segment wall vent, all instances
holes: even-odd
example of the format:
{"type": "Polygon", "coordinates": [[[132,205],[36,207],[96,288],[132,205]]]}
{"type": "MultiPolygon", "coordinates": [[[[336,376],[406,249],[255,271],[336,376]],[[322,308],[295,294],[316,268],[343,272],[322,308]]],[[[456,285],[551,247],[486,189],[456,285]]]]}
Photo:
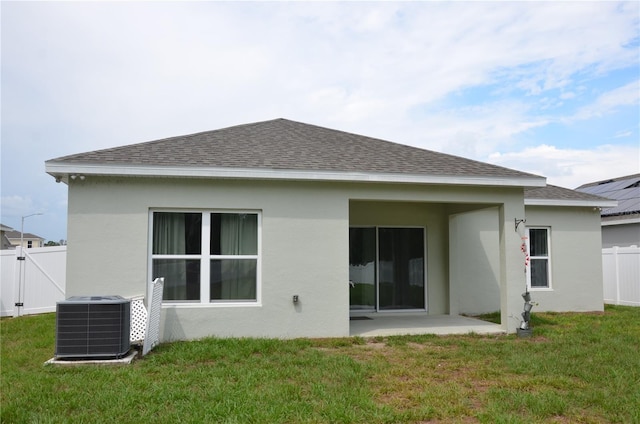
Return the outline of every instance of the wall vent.
{"type": "Polygon", "coordinates": [[[63,301],[57,302],[56,312],[56,335],[55,358],[90,358],[94,359],[101,358],[110,359],[124,357],[130,351],[130,323],[131,309],[130,300],[117,296],[75,296],[63,301]]]}

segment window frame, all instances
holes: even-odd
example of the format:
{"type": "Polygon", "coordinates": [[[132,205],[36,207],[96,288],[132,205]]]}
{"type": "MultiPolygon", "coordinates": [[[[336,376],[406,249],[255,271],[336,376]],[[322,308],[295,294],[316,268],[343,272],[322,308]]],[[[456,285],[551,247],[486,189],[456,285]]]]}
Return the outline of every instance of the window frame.
{"type": "Polygon", "coordinates": [[[374,312],[380,314],[389,314],[398,313],[428,311],[428,230],[427,226],[413,225],[349,225],[349,231],[353,228],[370,228],[375,230],[375,276],[374,280],[375,288],[375,301],[372,309],[351,309],[350,298],[349,301],[349,312],[351,317],[374,312]],[[418,229],[422,230],[423,242],[423,294],[424,308],[406,309],[384,309],[380,308],[380,229],[418,229]]]}
{"type": "Polygon", "coordinates": [[[196,300],[162,300],[163,307],[233,307],[262,306],[262,283],[261,279],[262,273],[262,210],[237,209],[159,208],[150,208],[148,216],[148,245],[147,249],[148,263],[148,285],[147,290],[150,294],[150,283],[153,277],[153,259],[187,259],[200,261],[200,298],[196,300]],[[153,218],[155,212],[180,213],[198,213],[202,214],[201,239],[201,248],[199,254],[183,254],[179,255],[169,254],[153,254],[153,218]],[[211,236],[211,217],[213,213],[222,214],[252,214],[257,216],[257,249],[255,255],[212,255],[210,249],[211,236]],[[211,261],[220,259],[247,259],[256,260],[256,300],[211,300],[210,282],[211,274],[211,261]]]}
{"type": "Polygon", "coordinates": [[[529,260],[526,267],[526,277],[527,289],[530,291],[553,291],[552,280],[552,260],[551,231],[551,226],[528,226],[526,229],[526,242],[527,252],[529,256],[529,260]],[[547,260],[547,286],[531,286],[531,269],[533,260],[547,260]],[[530,230],[546,230],[547,246],[547,252],[546,256],[538,255],[531,255],[531,247],[530,243],[531,239],[530,230]]]}

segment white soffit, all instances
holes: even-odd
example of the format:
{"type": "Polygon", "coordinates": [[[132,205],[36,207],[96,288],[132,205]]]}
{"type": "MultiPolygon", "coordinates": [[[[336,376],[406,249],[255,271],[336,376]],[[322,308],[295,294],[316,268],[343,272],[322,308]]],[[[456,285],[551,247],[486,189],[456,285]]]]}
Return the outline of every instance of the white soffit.
{"type": "Polygon", "coordinates": [[[240,179],[286,180],[361,182],[414,183],[425,184],[468,185],[495,186],[540,187],[546,186],[546,179],[542,177],[521,177],[457,176],[383,173],[375,173],[311,170],[282,170],[251,168],[189,167],[149,166],[139,166],[117,165],[112,166],[81,164],[67,164],[51,162],[45,162],[45,171],[55,177],[63,177],[74,174],[82,175],[160,177],[189,178],[217,178],[240,179]]]}

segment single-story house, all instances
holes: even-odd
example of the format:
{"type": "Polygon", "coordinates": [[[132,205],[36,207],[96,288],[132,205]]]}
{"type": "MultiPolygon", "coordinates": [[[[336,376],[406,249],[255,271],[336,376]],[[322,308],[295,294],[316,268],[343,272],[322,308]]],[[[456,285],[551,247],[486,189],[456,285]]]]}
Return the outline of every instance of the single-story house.
{"type": "Polygon", "coordinates": [[[576,191],[592,194],[618,201],[617,207],[603,208],[601,214],[602,236],[602,248],[610,248],[616,246],[621,247],[640,246],[640,174],[634,174],[585,184],[578,187],[576,191]]]}
{"type": "Polygon", "coordinates": [[[613,205],[612,200],[548,185],[543,177],[472,160],[285,119],[277,119],[57,158],[46,162],[46,172],[68,185],[68,232],[67,295],[148,295],[150,282],[157,277],[165,277],[161,324],[161,340],[195,339],[207,336],[234,337],[348,337],[351,315],[409,312],[436,315],[473,314],[500,311],[502,329],[513,333],[520,324],[524,291],[530,291],[539,311],[602,311],[603,305],[600,220],[600,207],[613,205]]]}

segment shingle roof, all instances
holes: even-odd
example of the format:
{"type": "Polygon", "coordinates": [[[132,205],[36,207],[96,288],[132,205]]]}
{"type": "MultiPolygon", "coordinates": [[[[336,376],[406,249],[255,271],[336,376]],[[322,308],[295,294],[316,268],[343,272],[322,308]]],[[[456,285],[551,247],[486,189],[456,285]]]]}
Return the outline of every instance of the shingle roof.
{"type": "Polygon", "coordinates": [[[283,119],[271,120],[125,146],[72,155],[50,160],[47,164],[118,165],[149,166],[235,168],[250,169],[324,171],[475,177],[542,179],[542,177],[477,161],[364,136],[283,119]]]}
{"type": "Polygon", "coordinates": [[[532,199],[543,200],[572,201],[587,202],[601,202],[609,200],[603,197],[556,186],[552,185],[548,185],[544,187],[526,188],[525,187],[524,194],[525,199],[532,200],[532,199]]]}
{"type": "Polygon", "coordinates": [[[604,209],[601,216],[610,216],[636,214],[640,213],[640,174],[625,176],[601,181],[585,184],[575,190],[586,193],[594,194],[618,201],[618,207],[604,209]]]}
{"type": "MultiPolygon", "coordinates": [[[[20,231],[12,230],[10,231],[5,231],[4,233],[8,239],[20,239],[21,235],[20,231]]],[[[44,238],[34,234],[26,232],[22,234],[22,238],[26,240],[29,239],[33,239],[44,240],[44,238]]]]}

